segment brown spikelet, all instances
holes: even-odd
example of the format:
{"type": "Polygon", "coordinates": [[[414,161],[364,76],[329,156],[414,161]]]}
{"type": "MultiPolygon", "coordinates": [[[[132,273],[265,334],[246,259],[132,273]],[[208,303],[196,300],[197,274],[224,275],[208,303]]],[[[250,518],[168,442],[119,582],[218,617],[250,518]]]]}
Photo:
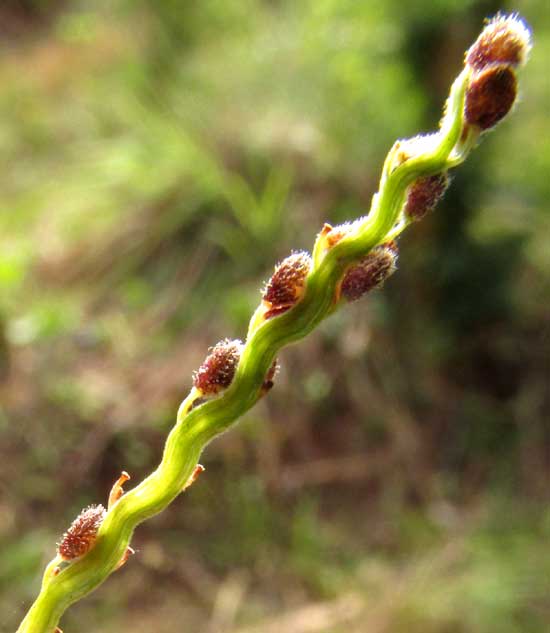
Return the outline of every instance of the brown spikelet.
{"type": "Polygon", "coordinates": [[[517,81],[514,71],[507,65],[493,65],[474,75],[466,91],[465,104],[465,118],[467,123],[478,127],[482,130],[486,130],[494,126],[509,112],[515,101],[517,94],[517,81]]]}
{"type": "Polygon", "coordinates": [[[73,522],[58,545],[58,553],[63,560],[69,561],[80,557],[87,553],[95,544],[97,533],[106,513],[105,508],[101,505],[92,505],[82,511],[79,515],[73,522]]]}
{"type": "Polygon", "coordinates": [[[418,178],[407,190],[407,197],[404,210],[407,217],[412,220],[421,220],[428,212],[432,211],[443,196],[449,184],[449,178],[447,172],[442,173],[430,176],[418,178]]]}
{"type": "Polygon", "coordinates": [[[263,293],[263,300],[268,309],[264,316],[267,319],[287,311],[300,299],[303,294],[305,286],[305,281],[311,266],[311,259],[308,253],[304,252],[298,252],[291,255],[283,260],[276,268],[263,293]]]}
{"type": "Polygon", "coordinates": [[[378,287],[395,271],[398,252],[397,244],[393,241],[378,246],[357,264],[348,269],[344,276],[340,289],[343,296],[349,301],[355,301],[371,290],[378,287]]]}
{"type": "Polygon", "coordinates": [[[225,339],[214,346],[205,360],[193,377],[194,386],[204,394],[213,395],[228,387],[232,381],[239,361],[243,343],[239,340],[233,340],[225,339]]]}
{"type": "Polygon", "coordinates": [[[531,46],[531,36],[529,30],[521,19],[513,15],[509,16],[499,15],[489,21],[476,41],[466,53],[466,62],[474,71],[478,72],[493,64],[504,64],[516,67],[525,63],[531,46]]]}

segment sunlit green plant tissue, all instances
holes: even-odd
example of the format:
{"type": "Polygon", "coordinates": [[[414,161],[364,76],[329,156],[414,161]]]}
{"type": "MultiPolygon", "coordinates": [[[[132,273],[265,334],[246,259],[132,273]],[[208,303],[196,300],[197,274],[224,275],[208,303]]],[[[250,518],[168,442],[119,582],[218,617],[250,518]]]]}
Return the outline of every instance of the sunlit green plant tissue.
{"type": "Polygon", "coordinates": [[[65,610],[95,588],[122,565],[133,552],[129,544],[137,524],[160,512],[196,479],[202,470],[198,462],[205,445],[230,426],[273,387],[277,369],[276,356],[282,347],[304,337],[329,315],[381,285],[395,271],[398,252],[396,239],[408,225],[423,218],[444,194],[449,182],[448,171],[463,162],[485,131],[493,128],[513,107],[518,93],[516,72],[526,61],[530,47],[530,32],[518,16],[498,16],[489,22],[466,54],[464,67],[452,85],[438,132],[395,142],[385,161],[378,190],[367,215],[338,226],[324,225],[317,236],[312,253],[295,252],[281,262],[264,288],[261,302],[251,319],[245,342],[226,339],[214,346],[194,377],[194,386],[178,411],[176,423],[167,439],[162,460],[156,470],[136,487],[124,493],[123,484],[130,478],[124,471],[110,493],[106,510],[102,505],[87,507],[70,526],[58,545],[57,554],[45,570],[40,593],[19,628],[19,633],[54,633],[65,610]]]}

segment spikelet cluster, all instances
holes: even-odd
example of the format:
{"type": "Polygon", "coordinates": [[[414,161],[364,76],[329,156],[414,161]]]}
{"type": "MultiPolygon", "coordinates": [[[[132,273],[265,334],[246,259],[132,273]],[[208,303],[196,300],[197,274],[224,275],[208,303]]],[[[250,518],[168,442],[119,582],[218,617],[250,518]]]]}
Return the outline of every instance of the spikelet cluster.
{"type": "Polygon", "coordinates": [[[83,510],[73,522],[62,538],[58,546],[58,554],[63,560],[70,561],[78,558],[84,555],[94,546],[99,528],[105,516],[106,512],[105,508],[101,505],[91,505],[83,510]]]}
{"type": "Polygon", "coordinates": [[[515,70],[526,62],[531,46],[531,37],[528,29],[521,19],[513,15],[508,16],[498,15],[488,23],[476,41],[467,52],[465,58],[466,64],[472,71],[472,77],[466,91],[464,112],[466,123],[483,131],[492,128],[509,112],[516,100],[518,91],[515,70]]]}

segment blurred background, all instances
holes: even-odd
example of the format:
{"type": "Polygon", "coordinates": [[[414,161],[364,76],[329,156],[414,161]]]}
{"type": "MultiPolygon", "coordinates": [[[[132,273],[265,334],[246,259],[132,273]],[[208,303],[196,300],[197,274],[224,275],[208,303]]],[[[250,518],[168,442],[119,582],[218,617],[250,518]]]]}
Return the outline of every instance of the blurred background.
{"type": "Polygon", "coordinates": [[[321,224],[354,218],[368,210],[383,160],[394,140],[436,128],[448,88],[487,15],[518,9],[535,30],[535,48],[521,80],[523,97],[514,112],[461,167],[438,211],[403,235],[399,271],[383,289],[331,318],[307,340],[283,352],[275,388],[237,426],[209,446],[202,458],[207,473],[166,511],[139,528],[132,543],[139,553],[92,595],[69,610],[61,625],[66,632],[340,633],[539,633],[550,628],[550,247],[550,147],[548,140],[550,17],[546,0],[518,0],[515,4],[470,0],[300,0],[162,0],[1,0],[0,21],[0,630],[13,632],[38,590],[43,567],[54,555],[56,541],[84,505],[103,502],[122,468],[137,482],[155,468],[176,412],[208,347],[224,337],[241,337],[274,263],[296,248],[310,249],[321,224]]]}

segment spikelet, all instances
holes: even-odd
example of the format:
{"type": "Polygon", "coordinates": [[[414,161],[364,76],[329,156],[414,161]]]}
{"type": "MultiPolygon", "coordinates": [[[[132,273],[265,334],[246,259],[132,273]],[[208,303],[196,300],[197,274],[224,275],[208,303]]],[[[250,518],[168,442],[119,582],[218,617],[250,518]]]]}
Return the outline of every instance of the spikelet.
{"type": "Polygon", "coordinates": [[[101,505],[91,505],[83,510],[73,522],[63,536],[61,541],[58,545],[58,554],[63,560],[70,561],[78,558],[84,555],[94,546],[99,528],[106,514],[105,508],[101,505]]]}
{"type": "Polygon", "coordinates": [[[201,366],[194,374],[193,378],[194,386],[205,395],[215,395],[230,385],[232,381],[239,361],[243,343],[239,340],[224,339],[209,350],[209,354],[201,366]]]}
{"type": "Polygon", "coordinates": [[[474,75],[466,91],[464,115],[467,123],[478,127],[483,131],[494,127],[511,109],[516,99],[517,93],[517,80],[514,72],[508,65],[493,65],[474,75]]]}
{"type": "Polygon", "coordinates": [[[342,296],[349,301],[356,301],[366,293],[382,285],[385,280],[396,270],[396,264],[398,252],[397,244],[393,241],[391,241],[376,247],[365,257],[346,271],[341,284],[340,291],[342,296]]]}
{"type": "Polygon", "coordinates": [[[311,259],[308,253],[304,252],[296,252],[284,259],[276,268],[272,276],[268,282],[263,292],[263,300],[264,304],[267,309],[264,315],[265,320],[283,313],[295,305],[303,295],[305,288],[305,281],[311,267],[311,259]]]}
{"type": "Polygon", "coordinates": [[[408,187],[404,213],[408,219],[417,221],[423,219],[428,212],[432,211],[443,196],[449,184],[449,178],[447,172],[419,178],[408,187]]]}
{"type": "Polygon", "coordinates": [[[503,15],[498,15],[489,21],[475,42],[466,53],[465,61],[474,71],[478,72],[493,64],[503,64],[517,67],[524,64],[531,48],[531,34],[524,22],[518,17],[514,15],[507,16],[503,15]]]}

